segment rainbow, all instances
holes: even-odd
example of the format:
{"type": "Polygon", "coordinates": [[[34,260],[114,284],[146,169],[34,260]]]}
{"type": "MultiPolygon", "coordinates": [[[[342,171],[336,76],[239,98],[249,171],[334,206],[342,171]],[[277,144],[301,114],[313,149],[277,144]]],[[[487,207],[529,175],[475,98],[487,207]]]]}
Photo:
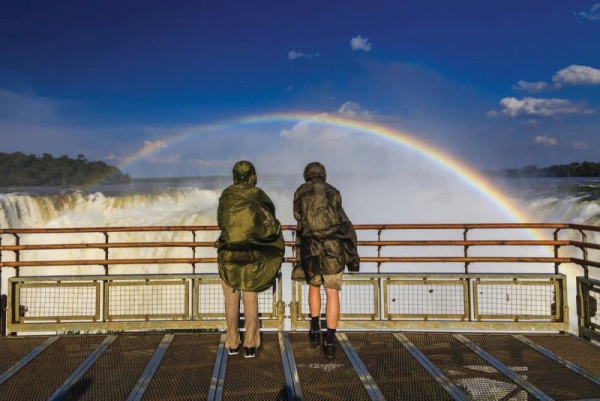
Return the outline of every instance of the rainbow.
{"type": "MultiPolygon", "coordinates": [[[[494,204],[513,221],[523,223],[532,221],[529,217],[515,205],[497,188],[482,175],[455,158],[425,142],[418,139],[404,132],[365,120],[346,117],[339,115],[293,112],[295,113],[277,113],[243,117],[212,124],[185,128],[165,141],[169,146],[178,143],[199,135],[221,131],[237,126],[251,125],[282,122],[295,122],[305,121],[354,130],[377,136],[404,147],[421,155],[442,168],[450,171],[456,175],[469,186],[473,188],[494,204]]],[[[118,167],[122,170],[150,154],[147,148],[124,159],[118,167]]]]}

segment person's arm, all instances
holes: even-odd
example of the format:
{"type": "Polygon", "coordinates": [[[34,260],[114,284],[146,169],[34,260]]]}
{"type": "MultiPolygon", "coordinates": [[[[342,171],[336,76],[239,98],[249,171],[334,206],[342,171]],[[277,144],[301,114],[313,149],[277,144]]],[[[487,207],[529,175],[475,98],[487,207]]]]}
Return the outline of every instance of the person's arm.
{"type": "Polygon", "coordinates": [[[260,188],[259,191],[260,203],[265,207],[272,213],[272,214],[274,218],[276,214],[275,211],[276,209],[274,204],[267,194],[262,190],[260,188]]]}
{"type": "Polygon", "coordinates": [[[298,231],[301,231],[302,209],[301,199],[299,193],[298,189],[294,194],[293,205],[293,214],[295,219],[297,223],[297,227],[298,231]]]}
{"type": "Polygon", "coordinates": [[[222,229],[222,215],[223,211],[222,198],[219,199],[219,200],[217,212],[217,223],[219,228],[222,229]]]}

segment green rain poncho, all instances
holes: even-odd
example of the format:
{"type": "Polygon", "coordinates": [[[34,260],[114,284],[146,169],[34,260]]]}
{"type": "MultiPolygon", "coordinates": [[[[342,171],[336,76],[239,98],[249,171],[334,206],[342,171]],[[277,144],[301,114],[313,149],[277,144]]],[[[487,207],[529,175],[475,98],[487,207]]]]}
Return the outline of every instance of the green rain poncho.
{"type": "Polygon", "coordinates": [[[256,187],[256,174],[251,163],[247,162],[238,162],[234,168],[234,183],[223,191],[219,200],[217,219],[221,233],[215,245],[218,250],[218,261],[220,278],[233,289],[261,292],[272,286],[282,264],[285,247],[280,223],[275,217],[275,207],[271,200],[260,188],[256,187]]]}

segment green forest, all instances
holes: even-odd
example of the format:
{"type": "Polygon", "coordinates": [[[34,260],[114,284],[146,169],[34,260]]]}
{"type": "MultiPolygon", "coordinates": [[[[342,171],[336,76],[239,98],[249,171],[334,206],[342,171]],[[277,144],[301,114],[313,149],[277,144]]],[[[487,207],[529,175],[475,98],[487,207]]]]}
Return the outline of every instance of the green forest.
{"type": "Polygon", "coordinates": [[[118,168],[99,161],[89,161],[80,153],[75,160],[65,155],[56,158],[47,153],[40,155],[31,154],[27,155],[21,152],[11,153],[0,153],[0,186],[4,187],[9,186],[77,186],[92,183],[104,183],[108,184],[123,183],[128,183],[130,179],[129,175],[122,173],[118,168]]]}
{"type": "Polygon", "coordinates": [[[507,169],[491,172],[490,173],[494,175],[499,175],[507,177],[600,177],[600,163],[584,161],[583,163],[576,162],[560,165],[554,165],[543,168],[539,168],[533,165],[527,166],[517,169],[507,169]]]}

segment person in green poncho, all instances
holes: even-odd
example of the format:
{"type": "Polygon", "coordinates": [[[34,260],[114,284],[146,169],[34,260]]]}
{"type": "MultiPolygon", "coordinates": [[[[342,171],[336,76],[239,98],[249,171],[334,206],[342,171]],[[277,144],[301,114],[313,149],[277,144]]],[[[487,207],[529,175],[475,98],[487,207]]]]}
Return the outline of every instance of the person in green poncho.
{"type": "Polygon", "coordinates": [[[282,264],[285,248],[280,222],[275,218],[275,205],[262,189],[256,187],[257,175],[254,165],[247,161],[238,161],[233,168],[233,184],[225,189],[220,196],[217,214],[217,220],[221,233],[215,244],[218,252],[218,268],[225,300],[225,312],[227,324],[226,344],[229,355],[238,354],[242,345],[239,332],[240,297],[243,301],[246,330],[243,343],[246,358],[254,357],[257,349],[261,347],[260,326],[258,315],[258,293],[266,290],[272,286],[282,264]]]}
{"type": "Polygon", "coordinates": [[[339,191],[327,182],[325,168],[321,163],[313,162],[306,165],[303,176],[306,182],[298,187],[294,195],[293,206],[294,217],[297,221],[297,262],[292,272],[292,280],[308,282],[309,286],[308,300],[311,317],[311,327],[309,333],[311,345],[316,346],[321,343],[321,329],[320,325],[321,301],[320,287],[324,286],[326,295],[326,317],[327,331],[322,345],[325,358],[335,359],[335,345],[334,340],[340,313],[339,291],[341,291],[343,271],[346,266],[349,272],[359,272],[360,262],[357,247],[357,236],[353,225],[342,207],[342,199],[339,191]]]}

